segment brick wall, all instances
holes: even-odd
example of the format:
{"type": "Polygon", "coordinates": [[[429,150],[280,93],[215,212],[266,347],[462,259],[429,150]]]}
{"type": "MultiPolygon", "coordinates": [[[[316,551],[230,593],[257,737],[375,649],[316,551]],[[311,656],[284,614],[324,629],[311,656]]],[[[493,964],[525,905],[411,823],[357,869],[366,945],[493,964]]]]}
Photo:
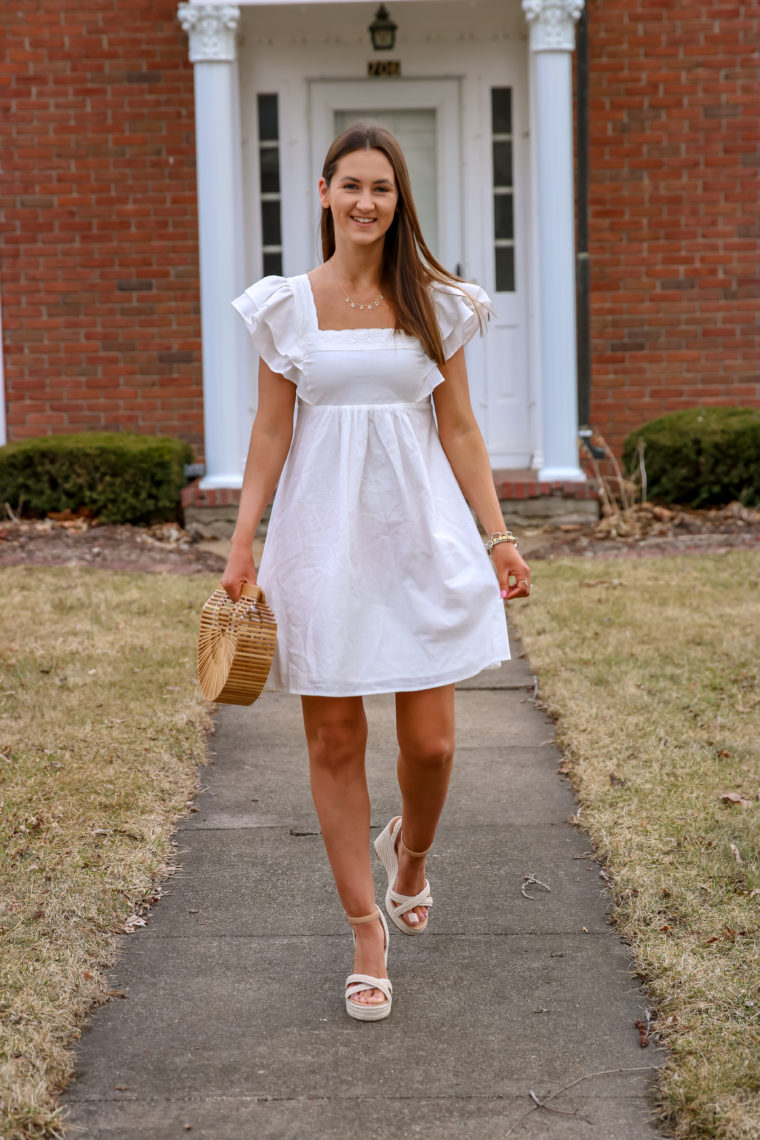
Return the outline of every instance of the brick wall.
{"type": "Polygon", "coordinates": [[[201,456],[203,435],[192,65],[188,61],[187,37],[176,20],[176,0],[45,0],[45,4],[7,0],[0,13],[5,52],[0,67],[0,83],[9,83],[0,99],[0,143],[3,155],[0,207],[3,215],[2,285],[8,439],[84,429],[133,430],[170,433],[187,439],[201,456]]]}
{"type": "Polygon", "coordinates": [[[760,163],[760,93],[757,52],[760,41],[760,8],[744,3],[643,0],[589,0],[590,98],[590,245],[592,284],[592,422],[617,446],[631,428],[665,412],[702,403],[757,405],[760,401],[760,222],[758,179],[760,163]]]}
{"type": "MultiPolygon", "coordinates": [[[[0,10],[5,55],[0,64],[0,109],[3,333],[9,439],[89,428],[130,428],[181,435],[202,459],[202,404],[192,68],[173,0],[133,0],[119,7],[111,0],[9,0],[0,10]]],[[[592,422],[618,447],[629,428],[668,410],[703,402],[759,404],[760,114],[756,51],[760,36],[760,12],[755,4],[589,0],[591,132],[592,422]]]]}

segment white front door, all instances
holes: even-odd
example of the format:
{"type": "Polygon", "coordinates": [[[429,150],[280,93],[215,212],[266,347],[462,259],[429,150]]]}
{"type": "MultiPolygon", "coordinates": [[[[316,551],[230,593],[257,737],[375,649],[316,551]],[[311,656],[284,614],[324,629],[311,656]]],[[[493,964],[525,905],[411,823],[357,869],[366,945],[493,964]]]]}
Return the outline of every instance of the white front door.
{"type": "MultiPolygon", "coordinates": [[[[464,114],[459,79],[393,79],[311,81],[310,92],[312,186],[317,183],[330,142],[346,125],[359,118],[371,118],[389,129],[398,139],[407,161],[423,234],[434,256],[450,271],[482,285],[492,297],[495,313],[488,335],[469,342],[467,357],[473,406],[495,468],[527,466],[532,450],[528,437],[528,369],[527,365],[524,274],[514,275],[515,262],[525,264],[519,233],[513,231],[511,123],[507,134],[484,107],[479,108],[479,129],[472,138],[463,134],[463,119],[469,130],[473,107],[464,114]],[[503,149],[509,145],[509,186],[497,191],[504,180],[503,149]],[[463,213],[463,202],[469,203],[466,219],[463,213]]],[[[315,194],[311,233],[318,231],[319,205],[315,194]]]]}
{"type": "MultiPolygon", "coordinates": [[[[356,119],[370,118],[390,130],[399,141],[407,162],[424,238],[435,256],[454,273],[461,260],[462,225],[461,220],[461,160],[460,155],[459,82],[455,79],[433,81],[399,79],[311,83],[312,137],[312,166],[314,183],[318,180],[329,145],[338,133],[356,119]]],[[[319,223],[319,203],[315,201],[314,225],[319,223]]]]}

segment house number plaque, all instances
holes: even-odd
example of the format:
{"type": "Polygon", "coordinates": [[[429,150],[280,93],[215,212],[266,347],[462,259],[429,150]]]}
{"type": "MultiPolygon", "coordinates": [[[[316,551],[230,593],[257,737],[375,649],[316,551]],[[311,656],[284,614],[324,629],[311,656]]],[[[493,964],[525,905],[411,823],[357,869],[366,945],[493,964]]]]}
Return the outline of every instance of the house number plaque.
{"type": "Polygon", "coordinates": [[[371,77],[401,77],[401,66],[400,61],[396,60],[379,59],[368,61],[368,75],[371,77]]]}

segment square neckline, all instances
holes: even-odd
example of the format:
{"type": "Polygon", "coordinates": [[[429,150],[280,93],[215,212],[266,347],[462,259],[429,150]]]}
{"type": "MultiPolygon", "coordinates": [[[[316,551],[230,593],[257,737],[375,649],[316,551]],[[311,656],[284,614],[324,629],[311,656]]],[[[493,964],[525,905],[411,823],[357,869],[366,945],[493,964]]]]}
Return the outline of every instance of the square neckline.
{"type": "Polygon", "coordinates": [[[397,333],[402,336],[410,336],[401,330],[391,326],[335,329],[324,329],[319,324],[319,318],[314,295],[308,273],[303,273],[302,277],[308,297],[309,304],[315,332],[326,334],[333,334],[348,333],[352,334],[363,333],[397,333]]]}

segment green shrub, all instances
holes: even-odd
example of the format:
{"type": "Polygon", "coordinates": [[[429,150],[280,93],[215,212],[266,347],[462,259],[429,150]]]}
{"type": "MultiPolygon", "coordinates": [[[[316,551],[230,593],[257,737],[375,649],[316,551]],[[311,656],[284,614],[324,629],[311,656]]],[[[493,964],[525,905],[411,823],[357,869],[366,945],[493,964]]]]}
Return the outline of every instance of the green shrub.
{"type": "Polygon", "coordinates": [[[12,508],[34,516],[43,516],[50,512],[87,508],[104,523],[146,523],[180,517],[181,491],[185,483],[184,466],[193,460],[189,444],[169,437],[144,435],[133,433],[84,432],[74,435],[54,435],[13,442],[0,448],[0,504],[7,502],[12,508]]]}
{"type": "Polygon", "coordinates": [[[760,505],[760,409],[736,407],[702,407],[676,412],[646,423],[628,436],[624,444],[623,461],[629,471],[638,470],[638,441],[643,442],[648,494],[649,499],[695,507],[720,506],[736,500],[748,506],[760,505]]]}

